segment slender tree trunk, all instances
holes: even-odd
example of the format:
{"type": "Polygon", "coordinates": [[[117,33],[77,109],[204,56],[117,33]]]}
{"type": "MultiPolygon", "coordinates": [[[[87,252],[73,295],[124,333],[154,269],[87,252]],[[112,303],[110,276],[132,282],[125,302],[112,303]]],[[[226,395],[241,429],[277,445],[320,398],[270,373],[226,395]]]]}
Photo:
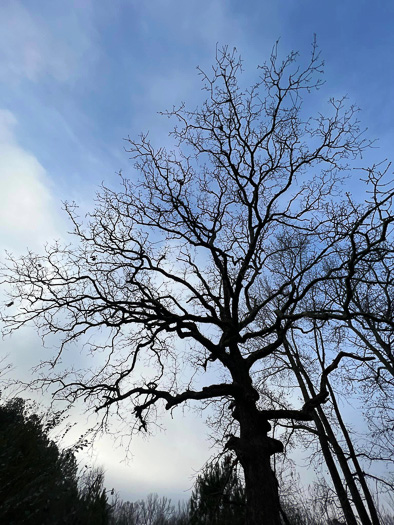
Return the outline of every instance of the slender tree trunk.
{"type": "Polygon", "coordinates": [[[349,453],[353,463],[366,500],[373,525],[379,525],[380,521],[377,512],[372,496],[370,492],[362,469],[357,457],[351,438],[342,418],[335,396],[334,392],[329,382],[327,382],[327,385],[339,425],[346,441],[349,453]]]}
{"type": "MultiPolygon", "coordinates": [[[[366,482],[365,477],[356,455],[350,435],[343,420],[334,392],[329,381],[327,379],[327,386],[336,417],[347,445],[349,455],[352,461],[365,498],[364,502],[358,486],[357,486],[354,474],[351,472],[348,459],[346,457],[343,449],[336,437],[331,425],[326,416],[322,407],[318,408],[321,420],[325,428],[326,433],[336,454],[352,496],[355,505],[360,518],[363,525],[379,525],[379,520],[373,500],[366,482]],[[366,501],[370,516],[365,506],[366,501]]],[[[316,345],[324,349],[324,341],[320,331],[315,332],[315,337],[316,345]]],[[[324,365],[319,357],[320,364],[323,370],[324,365]]]]}
{"type": "Polygon", "coordinates": [[[330,449],[329,442],[325,433],[323,425],[317,413],[314,415],[314,421],[319,434],[319,441],[324,458],[331,477],[347,523],[349,525],[356,525],[358,523],[349,500],[340,475],[330,449]]]}
{"type": "Polygon", "coordinates": [[[361,521],[362,525],[371,525],[371,521],[366,509],[359,490],[355,482],[343,450],[336,437],[328,420],[321,407],[317,409],[320,418],[324,426],[325,432],[337,458],[349,489],[355,506],[361,521]]]}
{"type": "MultiPolygon", "coordinates": [[[[371,521],[363,501],[359,490],[355,482],[343,450],[334,433],[332,426],[324,412],[323,408],[320,406],[315,409],[322,425],[322,431],[327,438],[334,452],[341,469],[346,482],[352,497],[352,500],[355,506],[360,519],[363,525],[371,525],[371,521]]],[[[304,376],[312,397],[316,397],[316,392],[312,383],[306,373],[304,376]]]]}
{"type": "MultiPolygon", "coordinates": [[[[346,520],[348,525],[357,525],[357,520],[351,505],[336,464],[333,457],[323,423],[318,413],[314,410],[314,420],[316,428],[318,432],[318,437],[323,455],[332,480],[346,520]]],[[[291,365],[296,376],[305,402],[311,399],[315,394],[313,386],[300,361],[292,353],[290,347],[286,345],[287,354],[291,365]]]]}

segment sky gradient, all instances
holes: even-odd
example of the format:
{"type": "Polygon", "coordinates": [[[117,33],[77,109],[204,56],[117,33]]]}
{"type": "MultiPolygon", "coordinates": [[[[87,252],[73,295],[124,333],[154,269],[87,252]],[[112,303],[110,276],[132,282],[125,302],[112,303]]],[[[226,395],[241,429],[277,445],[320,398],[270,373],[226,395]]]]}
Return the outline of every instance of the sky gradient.
{"type": "MultiPolygon", "coordinates": [[[[244,61],[246,80],[255,78],[257,65],[267,60],[276,40],[280,37],[280,52],[284,55],[295,49],[307,60],[315,33],[325,64],[325,84],[319,94],[322,109],[328,98],[346,95],[362,109],[360,119],[369,139],[379,138],[370,158],[381,160],[390,156],[393,143],[394,87],[394,2],[354,0],[332,2],[311,0],[265,0],[242,2],[231,0],[152,0],[145,2],[130,0],[1,0],[0,5],[0,247],[21,254],[28,248],[38,251],[47,240],[67,238],[68,225],[61,202],[76,200],[83,211],[91,208],[96,190],[101,183],[116,185],[119,170],[129,177],[137,177],[125,149],[125,138],[149,131],[155,145],[169,145],[170,122],[157,113],[183,101],[192,107],[202,100],[201,83],[195,66],[208,70],[213,62],[217,45],[236,46],[244,61]]],[[[168,433],[160,432],[149,440],[138,439],[133,446],[134,460],[128,465],[121,464],[123,449],[114,449],[110,438],[103,439],[96,447],[96,462],[105,466],[107,485],[120,490],[122,497],[133,499],[155,492],[175,498],[189,495],[193,475],[209,457],[210,451],[203,415],[190,414],[184,419],[179,410],[178,418],[163,420],[168,433]]],[[[18,371],[34,365],[41,343],[32,331],[27,330],[1,343],[0,352],[7,353],[18,371]]]]}

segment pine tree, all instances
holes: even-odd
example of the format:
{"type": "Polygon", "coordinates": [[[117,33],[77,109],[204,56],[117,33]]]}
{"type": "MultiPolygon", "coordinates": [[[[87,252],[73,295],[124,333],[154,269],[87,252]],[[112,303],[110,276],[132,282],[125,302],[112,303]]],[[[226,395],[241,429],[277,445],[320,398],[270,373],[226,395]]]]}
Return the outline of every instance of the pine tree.
{"type": "Polygon", "coordinates": [[[221,463],[210,464],[197,478],[190,502],[190,521],[191,525],[240,525],[245,523],[245,490],[237,474],[233,460],[230,456],[225,456],[221,463]]]}

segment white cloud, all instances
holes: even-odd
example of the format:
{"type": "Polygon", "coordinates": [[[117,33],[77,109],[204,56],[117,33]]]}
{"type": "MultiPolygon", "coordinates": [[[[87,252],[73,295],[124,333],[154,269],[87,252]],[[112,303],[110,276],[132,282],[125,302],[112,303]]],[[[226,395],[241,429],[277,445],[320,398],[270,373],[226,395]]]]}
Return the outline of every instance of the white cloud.
{"type": "Polygon", "coordinates": [[[34,249],[41,247],[46,242],[59,237],[59,231],[60,219],[49,186],[49,181],[44,168],[32,154],[26,151],[18,144],[14,131],[17,122],[13,114],[6,110],[0,110],[0,244],[2,248],[14,251],[25,251],[27,247],[34,249]]]}
{"type": "MultiPolygon", "coordinates": [[[[125,449],[115,448],[112,437],[105,436],[95,443],[96,463],[105,467],[107,486],[116,488],[123,499],[133,499],[144,498],[150,491],[171,497],[175,500],[191,496],[186,492],[192,485],[192,476],[200,468],[210,455],[205,426],[200,418],[193,417],[192,412],[185,417],[177,410],[172,421],[168,413],[162,421],[167,427],[167,432],[160,432],[148,440],[138,437],[132,442],[131,451],[133,458],[129,464],[122,463],[125,456],[125,449]]],[[[25,252],[27,247],[40,251],[45,242],[59,236],[61,217],[51,192],[49,178],[44,168],[35,156],[23,149],[16,138],[17,120],[11,112],[0,109],[0,246],[14,252],[25,252]]],[[[0,356],[10,354],[8,359],[16,368],[10,375],[26,381],[32,379],[31,368],[42,359],[48,359],[53,350],[43,348],[34,328],[29,328],[14,334],[12,338],[0,342],[0,356]]],[[[83,415],[77,413],[73,416],[78,423],[77,427],[79,434],[85,427],[83,415]]],[[[81,359],[74,348],[73,358],[75,363],[81,359]]],[[[44,397],[41,401],[47,403],[48,399],[44,397]]],[[[30,392],[24,395],[32,396],[30,392]]]]}
{"type": "Polygon", "coordinates": [[[209,430],[203,420],[190,410],[184,414],[179,410],[174,413],[173,419],[166,413],[159,422],[165,425],[165,430],[147,438],[142,435],[133,437],[130,446],[131,460],[125,463],[125,450],[121,447],[117,448],[111,436],[105,436],[98,441],[94,447],[97,454],[97,463],[103,465],[106,472],[106,484],[108,488],[114,487],[120,494],[122,499],[131,501],[146,497],[148,493],[154,493],[171,498],[174,502],[183,499],[187,499],[192,495],[190,490],[194,483],[196,474],[203,466],[213,453],[207,437],[209,430]]]}

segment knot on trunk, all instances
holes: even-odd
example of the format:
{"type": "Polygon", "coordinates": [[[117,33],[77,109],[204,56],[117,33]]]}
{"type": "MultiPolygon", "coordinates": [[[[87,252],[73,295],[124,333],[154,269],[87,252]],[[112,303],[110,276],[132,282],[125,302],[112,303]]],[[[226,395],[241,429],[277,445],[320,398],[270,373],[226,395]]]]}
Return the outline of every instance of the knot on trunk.
{"type": "Polygon", "coordinates": [[[230,435],[230,436],[225,446],[225,449],[232,450],[238,455],[238,453],[241,449],[241,440],[240,438],[233,435],[230,435]]]}
{"type": "Polygon", "coordinates": [[[262,455],[269,456],[283,452],[284,448],[282,442],[274,438],[266,436],[260,438],[256,436],[256,439],[247,440],[231,435],[226,444],[224,449],[232,450],[235,452],[238,458],[242,462],[243,458],[248,457],[251,459],[258,457],[262,455]]]}
{"type": "Polygon", "coordinates": [[[269,446],[268,445],[270,455],[272,455],[278,453],[282,453],[284,449],[283,444],[282,442],[274,438],[268,437],[267,435],[267,438],[269,446]]]}

